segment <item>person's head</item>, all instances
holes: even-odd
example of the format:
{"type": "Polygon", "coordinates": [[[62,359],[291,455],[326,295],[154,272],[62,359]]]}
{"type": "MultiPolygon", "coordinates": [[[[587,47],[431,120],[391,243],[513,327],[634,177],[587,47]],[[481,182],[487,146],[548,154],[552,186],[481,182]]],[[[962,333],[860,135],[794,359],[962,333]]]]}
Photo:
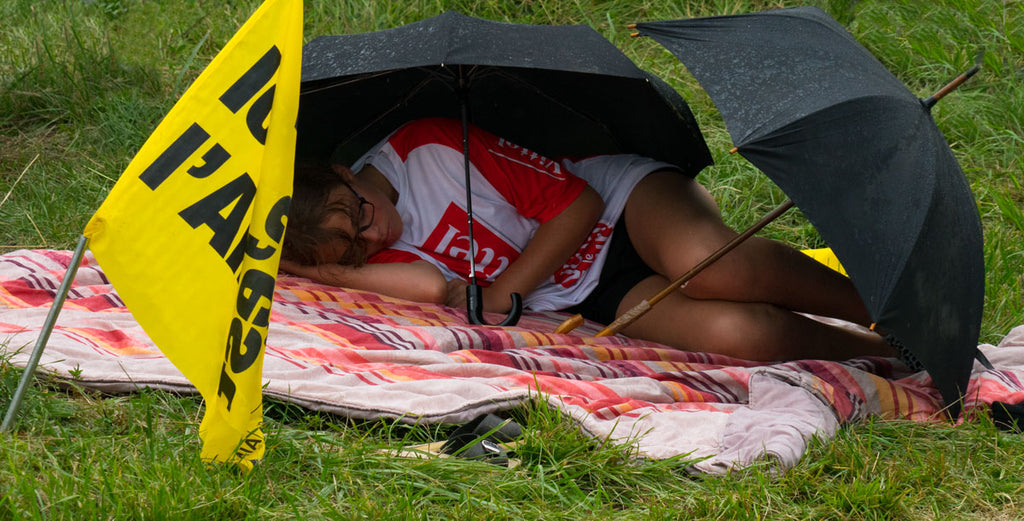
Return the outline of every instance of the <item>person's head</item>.
{"type": "Polygon", "coordinates": [[[389,245],[397,238],[388,218],[393,207],[380,197],[376,190],[357,181],[355,176],[346,168],[333,169],[329,166],[317,164],[298,164],[295,169],[293,191],[282,254],[282,258],[307,265],[334,263],[361,267],[367,257],[389,245]]]}

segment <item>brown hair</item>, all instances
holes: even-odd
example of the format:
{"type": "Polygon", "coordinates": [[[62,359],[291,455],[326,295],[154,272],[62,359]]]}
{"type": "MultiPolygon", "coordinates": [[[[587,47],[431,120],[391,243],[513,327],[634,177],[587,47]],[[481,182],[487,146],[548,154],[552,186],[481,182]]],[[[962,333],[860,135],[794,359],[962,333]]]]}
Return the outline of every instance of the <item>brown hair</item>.
{"type": "Polygon", "coordinates": [[[282,253],[282,258],[306,265],[313,265],[336,261],[342,265],[361,266],[366,261],[365,248],[360,240],[343,231],[323,229],[322,224],[332,212],[342,212],[354,221],[358,211],[358,203],[354,206],[340,202],[329,203],[329,196],[334,189],[346,184],[342,176],[327,165],[321,164],[300,163],[295,166],[292,201],[290,206],[282,253]],[[348,243],[345,256],[341,259],[322,259],[318,253],[318,246],[326,242],[339,239],[348,243]]]}

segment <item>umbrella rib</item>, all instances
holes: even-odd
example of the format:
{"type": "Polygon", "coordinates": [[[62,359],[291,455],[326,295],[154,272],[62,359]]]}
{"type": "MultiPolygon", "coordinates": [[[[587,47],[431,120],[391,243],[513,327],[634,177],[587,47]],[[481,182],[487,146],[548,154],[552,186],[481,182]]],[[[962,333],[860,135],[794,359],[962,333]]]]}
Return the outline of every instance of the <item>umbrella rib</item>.
{"type": "MultiPolygon", "coordinates": [[[[347,81],[337,81],[321,87],[301,91],[301,95],[316,93],[352,84],[393,73],[393,70],[387,70],[378,72],[362,74],[350,77],[347,81]]],[[[305,80],[309,82],[314,80],[305,80]]]]}
{"type": "MultiPolygon", "coordinates": [[[[340,87],[346,86],[367,80],[392,74],[397,71],[394,69],[391,70],[361,74],[355,76],[345,81],[337,81],[318,88],[303,90],[301,94],[310,94],[317,93],[340,87]]],[[[446,79],[443,75],[433,70],[433,67],[419,67],[419,69],[443,81],[446,79]]],[[[424,80],[410,91],[410,94],[403,99],[405,102],[413,94],[427,84],[429,80],[424,80]]]]}

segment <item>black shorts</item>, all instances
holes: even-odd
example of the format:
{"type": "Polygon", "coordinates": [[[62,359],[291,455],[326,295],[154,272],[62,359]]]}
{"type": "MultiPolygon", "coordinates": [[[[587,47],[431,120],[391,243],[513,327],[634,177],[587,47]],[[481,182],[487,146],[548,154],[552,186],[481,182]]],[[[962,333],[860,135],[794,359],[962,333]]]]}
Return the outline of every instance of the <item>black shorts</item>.
{"type": "Polygon", "coordinates": [[[633,246],[627,231],[624,213],[615,225],[612,239],[609,245],[608,255],[600,275],[597,287],[580,303],[566,310],[580,314],[585,318],[606,325],[611,323],[616,317],[617,308],[626,294],[641,281],[657,273],[643,262],[633,246]]]}

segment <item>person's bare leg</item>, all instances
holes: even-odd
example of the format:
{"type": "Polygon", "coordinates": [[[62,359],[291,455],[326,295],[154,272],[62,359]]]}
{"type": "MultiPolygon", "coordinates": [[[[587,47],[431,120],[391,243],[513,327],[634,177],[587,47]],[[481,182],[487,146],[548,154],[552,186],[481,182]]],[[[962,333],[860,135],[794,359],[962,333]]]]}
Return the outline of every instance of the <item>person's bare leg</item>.
{"type": "MultiPolygon", "coordinates": [[[[676,291],[621,331],[628,336],[650,340],[688,351],[711,352],[748,360],[771,361],[806,359],[843,360],[863,355],[894,356],[894,352],[879,335],[869,332],[831,326],[770,304],[694,299],[676,291]]],[[[665,286],[669,281],[660,275],[643,280],[628,293],[618,307],[618,314],[623,313],[665,286]]]]}
{"type": "MultiPolygon", "coordinates": [[[[869,315],[854,286],[847,278],[785,244],[753,236],[700,273],[682,291],[692,298],[768,303],[792,310],[843,319],[863,325],[870,323],[869,315]]],[[[642,259],[657,272],[671,281],[683,275],[738,234],[723,223],[719,209],[710,194],[696,181],[673,172],[656,172],[643,179],[634,189],[625,209],[626,221],[631,240],[642,259]]]]}

